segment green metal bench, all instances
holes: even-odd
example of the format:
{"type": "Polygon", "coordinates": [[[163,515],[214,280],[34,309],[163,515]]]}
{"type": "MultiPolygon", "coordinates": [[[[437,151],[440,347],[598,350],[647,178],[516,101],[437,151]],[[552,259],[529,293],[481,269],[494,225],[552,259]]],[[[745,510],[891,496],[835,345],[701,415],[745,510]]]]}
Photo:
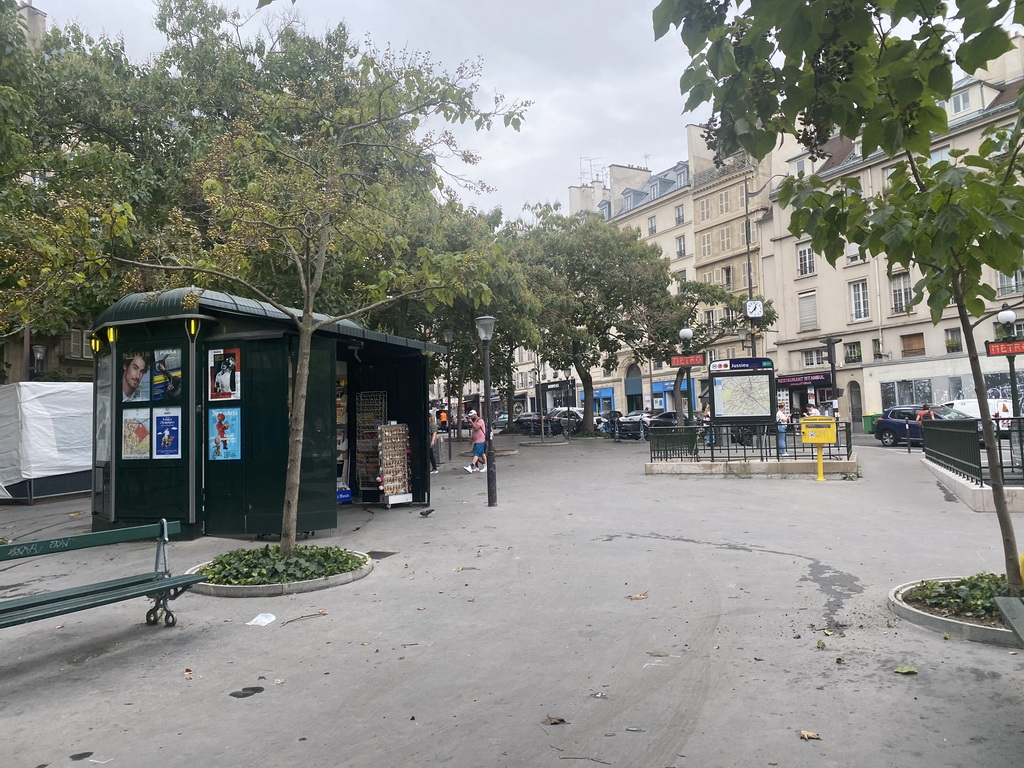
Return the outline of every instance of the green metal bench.
{"type": "Polygon", "coordinates": [[[156,539],[156,560],[153,571],[57,591],[0,601],[0,628],[18,625],[139,597],[148,597],[155,600],[155,605],[146,613],[146,624],[158,625],[162,613],[165,626],[176,625],[176,618],[167,603],[177,598],[194,584],[207,580],[202,574],[171,575],[167,559],[167,544],[170,536],[181,532],[181,522],[161,520],[160,523],[89,533],[61,538],[0,545],[0,562],[146,539],[156,539]]]}
{"type": "Polygon", "coordinates": [[[994,598],[998,609],[1017,638],[1019,644],[1024,647],[1024,598],[1018,597],[998,596],[994,598]]]}

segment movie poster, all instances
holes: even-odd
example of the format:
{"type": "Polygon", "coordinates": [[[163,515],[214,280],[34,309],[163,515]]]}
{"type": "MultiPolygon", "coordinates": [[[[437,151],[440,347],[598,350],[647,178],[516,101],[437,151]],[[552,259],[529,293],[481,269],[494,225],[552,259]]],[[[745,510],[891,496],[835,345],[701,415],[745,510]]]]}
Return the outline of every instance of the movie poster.
{"type": "Polygon", "coordinates": [[[151,435],[151,421],[149,409],[125,409],[122,414],[122,431],[121,435],[122,459],[129,460],[150,458],[151,435]]]}
{"type": "Polygon", "coordinates": [[[153,459],[181,459],[181,407],[168,407],[153,410],[153,459]]]}
{"type": "Polygon", "coordinates": [[[208,439],[209,443],[208,458],[213,461],[228,460],[237,460],[241,459],[240,440],[240,408],[219,408],[211,407],[208,411],[208,439]]]}
{"type": "Polygon", "coordinates": [[[180,401],[182,394],[182,355],[180,347],[170,349],[157,349],[154,353],[154,360],[152,376],[152,400],[157,401],[180,401]]]}
{"type": "Polygon", "coordinates": [[[120,381],[122,402],[144,402],[150,400],[151,364],[151,354],[147,351],[130,351],[122,355],[120,381]]]}
{"type": "Polygon", "coordinates": [[[240,400],[241,361],[239,348],[209,350],[209,400],[240,400]]]}

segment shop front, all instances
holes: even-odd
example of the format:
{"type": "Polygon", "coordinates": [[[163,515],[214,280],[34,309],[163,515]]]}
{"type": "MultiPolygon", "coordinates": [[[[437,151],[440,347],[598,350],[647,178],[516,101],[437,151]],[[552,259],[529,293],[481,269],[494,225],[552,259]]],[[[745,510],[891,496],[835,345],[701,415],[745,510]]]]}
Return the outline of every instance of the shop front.
{"type": "MultiPolygon", "coordinates": [[[[275,534],[281,531],[292,386],[298,341],[296,329],[285,314],[268,304],[213,291],[186,288],[124,297],[98,317],[93,333],[96,370],[92,506],[93,530],[152,522],[163,518],[180,521],[186,535],[275,534]]],[[[444,352],[442,347],[371,331],[345,320],[318,331],[312,342],[302,454],[298,531],[335,528],[338,502],[392,503],[429,501],[429,460],[426,453],[428,401],[426,351],[444,352]]]]}
{"type": "Polygon", "coordinates": [[[782,376],[776,377],[776,383],[779,401],[786,403],[792,414],[804,414],[812,404],[819,408],[822,414],[826,414],[823,406],[831,400],[832,386],[832,380],[830,372],[821,372],[796,375],[782,376]]]}

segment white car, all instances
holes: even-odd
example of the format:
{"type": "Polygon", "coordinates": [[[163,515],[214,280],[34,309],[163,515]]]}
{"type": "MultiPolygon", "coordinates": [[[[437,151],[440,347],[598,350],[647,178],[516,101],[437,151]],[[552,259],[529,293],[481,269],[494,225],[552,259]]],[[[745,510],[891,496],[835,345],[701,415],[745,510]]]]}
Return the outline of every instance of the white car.
{"type": "MultiPolygon", "coordinates": [[[[1002,432],[1005,429],[1001,423],[1002,419],[1012,418],[1013,414],[1012,401],[1008,399],[988,399],[989,410],[995,422],[996,429],[1002,433],[1002,437],[1008,436],[1008,432],[1002,432]]],[[[942,403],[942,405],[953,408],[975,419],[981,419],[980,402],[974,398],[970,400],[955,400],[942,403]]]]}

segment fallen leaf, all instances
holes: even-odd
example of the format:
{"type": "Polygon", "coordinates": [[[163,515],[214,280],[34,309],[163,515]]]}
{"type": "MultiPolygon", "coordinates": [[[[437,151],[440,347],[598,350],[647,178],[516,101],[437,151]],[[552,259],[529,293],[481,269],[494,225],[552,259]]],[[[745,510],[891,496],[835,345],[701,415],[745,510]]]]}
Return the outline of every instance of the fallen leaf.
{"type": "Polygon", "coordinates": [[[799,733],[801,740],[821,740],[820,735],[814,732],[809,731],[805,730],[800,730],[799,733]]]}
{"type": "Polygon", "coordinates": [[[637,594],[627,596],[627,599],[634,600],[645,600],[648,596],[647,592],[643,593],[637,594]]]}
{"type": "Polygon", "coordinates": [[[183,673],[185,679],[188,680],[192,680],[193,678],[193,670],[189,668],[186,668],[183,673]]]}
{"type": "Polygon", "coordinates": [[[647,654],[653,657],[667,657],[669,654],[663,651],[648,651],[647,654]]]}
{"type": "Polygon", "coordinates": [[[845,660],[841,657],[837,657],[836,659],[836,663],[837,665],[841,665],[845,663],[845,660]]]}
{"type": "Polygon", "coordinates": [[[817,648],[820,649],[824,649],[826,648],[826,644],[824,641],[819,639],[817,642],[817,648]]]}
{"type": "Polygon", "coordinates": [[[914,667],[909,665],[903,665],[898,667],[893,670],[895,673],[907,675],[911,675],[918,674],[918,670],[914,667]]]}
{"type": "Polygon", "coordinates": [[[364,642],[360,644],[363,646],[368,646],[372,643],[368,642],[364,642]]]}
{"type": "Polygon", "coordinates": [[[424,607],[420,607],[416,609],[419,611],[424,611],[427,609],[424,607]]]}
{"type": "Polygon", "coordinates": [[[569,724],[564,718],[558,717],[553,717],[549,716],[544,720],[543,719],[542,724],[550,725],[569,724]]]}
{"type": "Polygon", "coordinates": [[[1011,651],[1010,650],[1009,655],[1018,655],[1018,652],[1016,651],[1011,651]]]}

